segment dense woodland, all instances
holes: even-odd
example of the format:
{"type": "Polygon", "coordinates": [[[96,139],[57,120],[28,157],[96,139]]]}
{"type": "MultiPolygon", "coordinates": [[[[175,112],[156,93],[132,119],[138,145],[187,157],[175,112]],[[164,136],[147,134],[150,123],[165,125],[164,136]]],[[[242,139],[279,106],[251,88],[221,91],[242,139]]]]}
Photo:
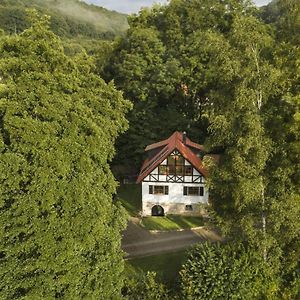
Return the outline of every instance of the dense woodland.
{"type": "Polygon", "coordinates": [[[93,5],[89,5],[82,1],[76,0],[66,0],[62,1],[54,0],[0,0],[0,27],[10,34],[21,32],[29,26],[28,20],[26,18],[26,8],[36,8],[42,16],[43,13],[51,16],[51,22],[50,27],[53,32],[63,38],[75,38],[79,37],[83,38],[108,39],[112,39],[117,35],[123,35],[128,28],[127,16],[123,14],[115,12],[93,5]]]}
{"type": "Polygon", "coordinates": [[[129,29],[125,34],[124,16],[110,13],[119,21],[104,28],[63,11],[61,3],[73,5],[95,12],[111,13],[102,9],[76,1],[7,1],[0,1],[0,112],[0,298],[5,299],[276,299],[300,299],[300,69],[300,2],[296,0],[276,0],[260,10],[246,0],[171,0],[167,6],[155,6],[128,17],[129,29]],[[177,288],[170,290],[157,280],[153,272],[137,278],[125,278],[120,232],[126,227],[126,211],[112,199],[118,185],[110,169],[116,170],[117,178],[125,173],[136,174],[143,158],[143,149],[147,144],[167,137],[176,130],[185,130],[192,139],[205,145],[208,152],[221,154],[217,165],[208,160],[204,162],[210,171],[209,184],[212,203],[209,213],[226,238],[225,244],[201,244],[191,250],[179,276],[177,288]],[[38,10],[24,10],[31,6],[38,10]]]}

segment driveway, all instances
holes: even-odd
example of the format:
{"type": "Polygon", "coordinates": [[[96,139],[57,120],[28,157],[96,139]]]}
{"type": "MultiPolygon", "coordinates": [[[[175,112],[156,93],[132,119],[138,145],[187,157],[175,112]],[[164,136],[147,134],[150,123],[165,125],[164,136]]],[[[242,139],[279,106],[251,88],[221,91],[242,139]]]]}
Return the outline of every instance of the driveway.
{"type": "Polygon", "coordinates": [[[205,228],[201,228],[189,230],[158,232],[151,232],[139,226],[139,218],[131,218],[126,229],[123,234],[122,245],[122,249],[128,254],[124,257],[129,259],[135,257],[153,255],[163,253],[172,252],[187,248],[196,243],[208,241],[216,242],[222,240],[220,236],[213,230],[205,228]]]}

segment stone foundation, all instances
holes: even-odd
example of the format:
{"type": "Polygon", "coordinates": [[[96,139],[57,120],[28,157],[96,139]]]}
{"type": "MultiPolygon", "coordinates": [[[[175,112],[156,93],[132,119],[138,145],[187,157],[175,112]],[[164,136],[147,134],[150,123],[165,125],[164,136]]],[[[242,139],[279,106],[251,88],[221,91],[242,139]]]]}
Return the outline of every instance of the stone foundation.
{"type": "Polygon", "coordinates": [[[206,209],[207,205],[203,204],[200,203],[187,205],[186,203],[161,203],[147,202],[143,202],[143,216],[151,216],[152,214],[152,210],[153,206],[157,205],[161,206],[164,210],[164,214],[166,215],[170,214],[183,215],[195,216],[204,215],[208,214],[206,209]]]}

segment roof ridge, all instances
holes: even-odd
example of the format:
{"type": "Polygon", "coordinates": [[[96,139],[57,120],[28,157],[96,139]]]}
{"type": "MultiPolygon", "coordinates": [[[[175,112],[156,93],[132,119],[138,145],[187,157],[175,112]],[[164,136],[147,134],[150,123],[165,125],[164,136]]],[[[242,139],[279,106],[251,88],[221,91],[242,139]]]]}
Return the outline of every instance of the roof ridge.
{"type": "Polygon", "coordinates": [[[137,180],[137,183],[141,181],[155,169],[170,153],[176,149],[181,153],[183,157],[189,161],[202,175],[206,176],[207,170],[203,166],[201,159],[194,153],[190,147],[195,148],[199,150],[203,150],[203,146],[199,144],[193,143],[190,139],[186,138],[186,143],[183,143],[183,132],[175,131],[169,138],[160,142],[149,145],[146,147],[145,151],[156,149],[160,147],[164,147],[160,151],[153,156],[149,161],[145,160],[137,180]]]}

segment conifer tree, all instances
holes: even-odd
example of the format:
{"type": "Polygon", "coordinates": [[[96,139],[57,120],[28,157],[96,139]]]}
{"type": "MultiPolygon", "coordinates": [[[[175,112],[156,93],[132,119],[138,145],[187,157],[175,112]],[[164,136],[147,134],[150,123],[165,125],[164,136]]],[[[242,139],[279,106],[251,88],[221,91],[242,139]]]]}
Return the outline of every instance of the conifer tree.
{"type": "Polygon", "coordinates": [[[0,43],[0,69],[1,75],[0,98],[0,299],[116,299],[121,296],[123,261],[120,247],[121,233],[125,223],[123,210],[112,203],[112,195],[115,191],[116,185],[108,164],[114,154],[114,142],[119,133],[126,129],[127,122],[124,116],[130,105],[115,88],[112,83],[107,84],[93,73],[94,66],[87,55],[83,54],[71,59],[66,56],[60,40],[48,29],[49,21],[47,17],[39,18],[35,12],[30,12],[31,27],[19,35],[4,37],[0,43]]]}

